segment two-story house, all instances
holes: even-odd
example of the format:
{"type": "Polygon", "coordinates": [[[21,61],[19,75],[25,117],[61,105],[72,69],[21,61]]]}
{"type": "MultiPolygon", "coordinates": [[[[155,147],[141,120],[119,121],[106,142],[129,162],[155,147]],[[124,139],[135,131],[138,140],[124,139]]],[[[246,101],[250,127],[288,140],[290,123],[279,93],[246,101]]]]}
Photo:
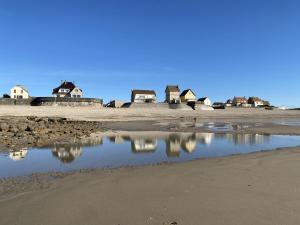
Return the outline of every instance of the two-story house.
{"type": "Polygon", "coordinates": [[[165,102],[170,103],[179,103],[181,102],[180,95],[180,90],[178,85],[174,86],[176,85],[168,85],[165,90],[166,98],[165,102]]]}
{"type": "Polygon", "coordinates": [[[134,103],[155,103],[156,101],[156,94],[154,90],[132,90],[131,97],[131,102],[134,103]]]}
{"type": "Polygon", "coordinates": [[[66,81],[62,82],[60,86],[54,89],[53,90],[52,95],[54,95],[56,97],[67,97],[76,98],[80,98],[84,95],[83,94],[82,90],[78,87],[72,82],[71,82],[66,81]]]}
{"type": "Polygon", "coordinates": [[[29,97],[29,93],[27,89],[27,88],[22,85],[18,85],[14,86],[11,90],[11,94],[10,97],[16,99],[28,99],[29,97]]]}
{"type": "Polygon", "coordinates": [[[186,89],[188,90],[184,90],[181,94],[180,96],[181,102],[195,102],[196,100],[196,94],[190,89],[186,89]]]}

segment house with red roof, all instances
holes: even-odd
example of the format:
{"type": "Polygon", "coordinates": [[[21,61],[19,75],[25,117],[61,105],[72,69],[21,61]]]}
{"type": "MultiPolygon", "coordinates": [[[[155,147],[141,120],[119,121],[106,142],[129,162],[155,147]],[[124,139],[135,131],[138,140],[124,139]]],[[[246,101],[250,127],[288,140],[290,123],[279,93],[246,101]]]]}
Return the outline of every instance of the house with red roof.
{"type": "Polygon", "coordinates": [[[63,81],[59,87],[53,89],[52,95],[56,97],[65,97],[76,98],[80,98],[84,95],[83,94],[82,90],[73,83],[74,82],[63,81]]]}

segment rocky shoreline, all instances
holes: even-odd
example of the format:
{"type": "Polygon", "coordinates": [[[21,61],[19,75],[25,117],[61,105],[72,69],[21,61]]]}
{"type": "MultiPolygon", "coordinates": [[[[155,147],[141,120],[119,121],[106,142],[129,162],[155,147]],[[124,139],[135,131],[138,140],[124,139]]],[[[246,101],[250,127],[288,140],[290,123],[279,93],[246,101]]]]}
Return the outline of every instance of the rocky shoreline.
{"type": "Polygon", "coordinates": [[[0,150],[6,149],[13,150],[17,150],[21,148],[28,147],[41,147],[46,146],[54,142],[60,142],[67,141],[71,138],[78,138],[87,137],[96,132],[103,131],[104,129],[102,123],[98,122],[88,121],[80,121],[70,120],[65,118],[51,117],[38,117],[30,116],[28,117],[0,117],[0,150]]]}

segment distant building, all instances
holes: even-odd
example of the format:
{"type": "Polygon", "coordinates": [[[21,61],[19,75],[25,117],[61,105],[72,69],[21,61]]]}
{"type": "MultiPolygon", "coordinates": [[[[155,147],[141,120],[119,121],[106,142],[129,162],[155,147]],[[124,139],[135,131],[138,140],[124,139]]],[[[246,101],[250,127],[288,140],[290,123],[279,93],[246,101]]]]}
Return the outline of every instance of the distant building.
{"type": "Polygon", "coordinates": [[[270,106],[270,102],[268,101],[263,101],[264,106],[268,106],[266,107],[270,106]]]}
{"type": "Polygon", "coordinates": [[[132,90],[131,98],[131,102],[138,103],[155,103],[156,101],[156,94],[154,90],[132,90]]]}
{"type": "Polygon", "coordinates": [[[211,100],[207,97],[203,97],[203,98],[198,99],[198,102],[201,104],[208,105],[206,106],[211,106],[212,104],[211,100]]]}
{"type": "Polygon", "coordinates": [[[11,96],[9,97],[16,99],[28,99],[29,97],[29,93],[26,87],[25,87],[21,85],[18,85],[14,86],[11,90],[11,96]]]}
{"type": "Polygon", "coordinates": [[[251,108],[252,106],[253,105],[246,103],[244,103],[240,105],[241,107],[246,108],[251,108]]]}
{"type": "Polygon", "coordinates": [[[168,85],[165,90],[166,98],[166,102],[169,103],[179,103],[181,102],[180,97],[180,90],[178,86],[176,86],[168,85]]]}
{"type": "Polygon", "coordinates": [[[230,99],[228,99],[225,104],[225,107],[232,107],[233,105],[233,101],[230,99]]]}
{"type": "Polygon", "coordinates": [[[180,96],[181,102],[192,102],[194,101],[195,103],[196,99],[196,96],[194,92],[190,89],[186,89],[188,90],[184,90],[181,94],[180,96]]]}
{"type": "Polygon", "coordinates": [[[120,108],[126,103],[123,101],[117,100],[113,100],[111,101],[107,104],[105,106],[107,107],[116,108],[120,108]]]}
{"type": "Polygon", "coordinates": [[[246,97],[234,97],[232,101],[232,104],[235,106],[240,106],[244,105],[248,103],[248,99],[247,101],[246,97]]]}
{"type": "Polygon", "coordinates": [[[76,98],[80,98],[84,95],[83,94],[82,90],[78,87],[72,82],[71,82],[66,81],[62,82],[60,86],[54,89],[53,90],[52,95],[54,95],[56,97],[67,97],[76,98]]]}
{"type": "Polygon", "coordinates": [[[3,94],[3,98],[10,98],[10,95],[8,94],[3,94]]]}
{"type": "Polygon", "coordinates": [[[253,107],[257,107],[264,106],[264,101],[261,99],[257,97],[249,97],[248,102],[248,104],[252,105],[253,107]]]}
{"type": "Polygon", "coordinates": [[[212,106],[214,109],[225,109],[225,104],[222,102],[214,102],[212,106]]]}

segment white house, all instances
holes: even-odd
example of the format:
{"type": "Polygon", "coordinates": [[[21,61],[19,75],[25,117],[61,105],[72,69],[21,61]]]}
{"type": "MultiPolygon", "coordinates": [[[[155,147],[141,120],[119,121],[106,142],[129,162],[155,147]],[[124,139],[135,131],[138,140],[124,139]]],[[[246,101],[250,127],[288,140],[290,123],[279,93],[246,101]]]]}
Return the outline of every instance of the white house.
{"type": "Polygon", "coordinates": [[[53,90],[52,95],[54,95],[56,97],[65,97],[80,98],[84,95],[83,94],[82,90],[78,87],[72,82],[63,81],[60,86],[54,89],[53,90]]]}
{"type": "Polygon", "coordinates": [[[29,97],[29,93],[27,89],[27,88],[21,85],[18,85],[14,86],[11,90],[11,98],[18,99],[28,99],[29,97]]]}
{"type": "Polygon", "coordinates": [[[211,106],[212,104],[211,100],[207,97],[203,97],[203,98],[198,99],[198,102],[201,104],[208,105],[206,106],[211,106]]]}
{"type": "Polygon", "coordinates": [[[138,103],[155,103],[156,101],[156,95],[155,91],[151,90],[132,90],[131,98],[131,102],[138,103]]]}
{"type": "Polygon", "coordinates": [[[250,103],[253,107],[257,107],[264,106],[264,100],[261,99],[257,97],[249,97],[248,102],[249,105],[250,103]]]}

